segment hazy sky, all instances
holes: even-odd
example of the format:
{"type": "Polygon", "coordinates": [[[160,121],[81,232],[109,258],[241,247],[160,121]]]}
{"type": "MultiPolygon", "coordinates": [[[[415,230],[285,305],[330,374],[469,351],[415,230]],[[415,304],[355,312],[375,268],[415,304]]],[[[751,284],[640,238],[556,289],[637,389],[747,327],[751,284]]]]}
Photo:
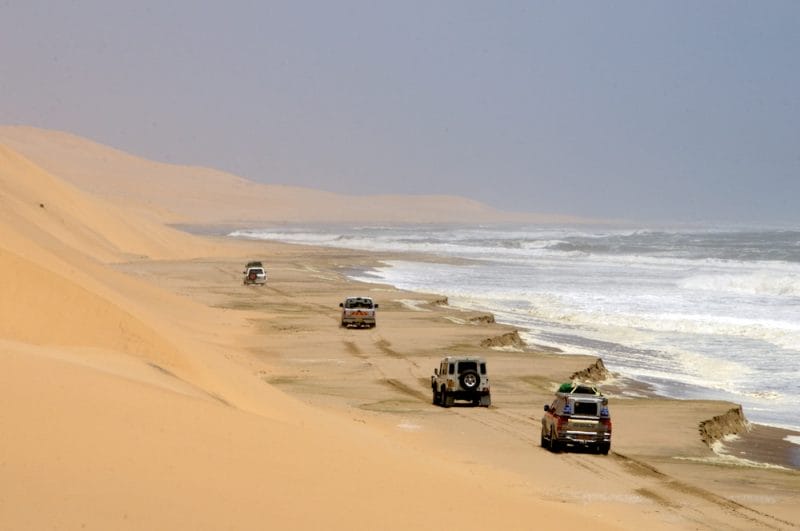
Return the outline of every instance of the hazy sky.
{"type": "Polygon", "coordinates": [[[457,194],[474,198],[503,209],[647,220],[713,220],[800,223],[800,2],[794,0],[712,1],[631,1],[235,2],[0,1],[0,123],[32,125],[69,131],[154,160],[217,167],[258,181],[299,185],[351,193],[457,194]]]}

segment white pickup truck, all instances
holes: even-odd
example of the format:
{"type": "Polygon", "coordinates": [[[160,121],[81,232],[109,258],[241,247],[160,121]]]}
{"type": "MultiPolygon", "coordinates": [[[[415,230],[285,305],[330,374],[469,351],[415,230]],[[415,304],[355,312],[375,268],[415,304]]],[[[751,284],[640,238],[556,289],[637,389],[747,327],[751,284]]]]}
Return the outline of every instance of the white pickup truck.
{"type": "Polygon", "coordinates": [[[374,303],[372,299],[368,297],[348,297],[338,306],[342,308],[341,315],[341,327],[355,326],[362,327],[372,327],[376,326],[376,311],[378,304],[374,303]]]}

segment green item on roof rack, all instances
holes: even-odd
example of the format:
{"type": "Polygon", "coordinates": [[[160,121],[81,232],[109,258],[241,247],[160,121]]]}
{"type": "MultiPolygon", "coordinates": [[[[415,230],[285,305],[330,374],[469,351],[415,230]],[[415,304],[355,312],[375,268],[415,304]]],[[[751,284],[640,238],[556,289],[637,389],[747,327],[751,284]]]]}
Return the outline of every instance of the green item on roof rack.
{"type": "Polygon", "coordinates": [[[596,387],[590,385],[573,382],[565,382],[560,385],[557,392],[562,393],[574,393],[585,394],[602,395],[596,387]]]}

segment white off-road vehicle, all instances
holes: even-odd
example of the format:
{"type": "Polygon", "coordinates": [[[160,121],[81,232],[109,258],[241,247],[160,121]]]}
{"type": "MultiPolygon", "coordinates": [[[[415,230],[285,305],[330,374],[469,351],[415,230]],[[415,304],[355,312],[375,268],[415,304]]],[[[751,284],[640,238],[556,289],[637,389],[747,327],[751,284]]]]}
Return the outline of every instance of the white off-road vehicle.
{"type": "Polygon", "coordinates": [[[491,404],[491,398],[489,380],[487,375],[486,362],[483,358],[464,356],[449,356],[442,359],[439,366],[431,377],[431,385],[433,396],[433,404],[445,407],[451,407],[456,400],[464,400],[472,402],[472,404],[488,408],[491,404]]]}
{"type": "Polygon", "coordinates": [[[251,284],[262,285],[266,283],[267,277],[266,269],[261,264],[261,262],[253,262],[248,263],[243,273],[243,284],[246,285],[251,284]]]}

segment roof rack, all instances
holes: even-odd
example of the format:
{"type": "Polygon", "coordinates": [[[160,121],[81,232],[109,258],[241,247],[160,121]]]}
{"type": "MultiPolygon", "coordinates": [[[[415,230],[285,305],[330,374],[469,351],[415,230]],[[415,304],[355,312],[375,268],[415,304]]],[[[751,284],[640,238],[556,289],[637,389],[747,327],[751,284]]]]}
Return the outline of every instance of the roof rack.
{"type": "Polygon", "coordinates": [[[602,396],[602,394],[595,386],[587,384],[583,384],[575,382],[565,382],[560,385],[557,391],[560,394],[589,394],[591,395],[602,396]]]}

